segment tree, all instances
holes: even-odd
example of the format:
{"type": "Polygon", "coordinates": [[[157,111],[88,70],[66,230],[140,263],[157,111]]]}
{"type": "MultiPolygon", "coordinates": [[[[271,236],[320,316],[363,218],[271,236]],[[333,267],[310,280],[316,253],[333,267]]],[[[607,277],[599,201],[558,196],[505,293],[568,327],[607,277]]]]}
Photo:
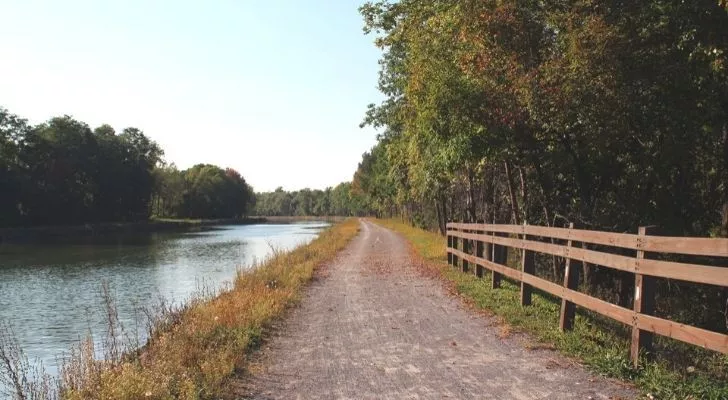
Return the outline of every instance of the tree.
{"type": "Polygon", "coordinates": [[[22,172],[19,163],[19,148],[20,142],[27,132],[29,128],[26,121],[15,115],[11,114],[5,109],[0,107],[0,194],[0,226],[5,226],[17,224],[20,220],[22,211],[21,206],[22,172]]]}
{"type": "MultiPolygon", "coordinates": [[[[135,221],[147,219],[151,211],[152,192],[163,186],[157,181],[163,178],[154,169],[161,164],[163,153],[160,147],[140,130],[135,128],[125,128],[120,135],[109,125],[102,125],[92,131],[88,125],[69,116],[57,117],[32,127],[24,120],[0,107],[0,192],[0,226],[29,225],[76,224],[115,221],[135,221]]],[[[167,194],[172,189],[167,185],[167,194]]]]}

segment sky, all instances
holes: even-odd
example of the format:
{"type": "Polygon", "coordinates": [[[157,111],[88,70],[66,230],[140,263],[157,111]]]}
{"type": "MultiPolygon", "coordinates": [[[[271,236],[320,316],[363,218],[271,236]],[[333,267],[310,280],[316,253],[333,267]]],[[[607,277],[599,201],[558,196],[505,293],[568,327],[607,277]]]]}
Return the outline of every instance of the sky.
{"type": "Polygon", "coordinates": [[[165,150],[165,160],[183,169],[198,163],[209,163],[237,169],[257,191],[268,191],[280,186],[287,190],[322,188],[350,180],[363,153],[375,145],[376,132],[371,128],[359,128],[368,104],[382,101],[376,88],[379,52],[370,36],[364,36],[358,8],[364,1],[346,0],[222,0],[196,1],[0,0],[0,106],[36,124],[55,116],[70,115],[94,127],[107,123],[119,132],[126,127],[139,127],[165,150]]]}

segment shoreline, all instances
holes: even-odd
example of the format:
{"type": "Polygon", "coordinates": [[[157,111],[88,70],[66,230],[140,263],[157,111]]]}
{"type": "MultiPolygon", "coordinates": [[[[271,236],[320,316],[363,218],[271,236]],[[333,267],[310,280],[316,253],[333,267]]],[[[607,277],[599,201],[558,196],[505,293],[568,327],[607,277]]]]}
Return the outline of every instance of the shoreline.
{"type": "Polygon", "coordinates": [[[94,223],[78,225],[39,226],[0,228],[0,244],[7,243],[24,243],[63,237],[91,237],[104,235],[167,232],[189,232],[210,230],[219,225],[242,225],[288,223],[300,221],[317,221],[338,222],[343,220],[347,217],[323,216],[319,217],[313,216],[250,216],[243,218],[211,219],[190,219],[154,218],[146,221],[94,223]]]}
{"type": "Polygon", "coordinates": [[[264,336],[284,313],[298,302],[303,291],[313,278],[315,270],[336,257],[359,232],[359,220],[351,219],[329,227],[310,243],[285,252],[274,253],[271,257],[249,269],[239,271],[229,288],[209,297],[190,298],[179,310],[162,309],[154,321],[149,340],[138,348],[119,348],[115,355],[102,361],[94,360],[92,348],[80,347],[69,363],[69,368],[59,382],[58,390],[66,399],[149,398],[156,399],[179,398],[225,398],[230,389],[229,384],[234,376],[250,367],[250,355],[259,348],[264,336]]]}
{"type": "Polygon", "coordinates": [[[100,223],[77,225],[45,226],[0,228],[0,243],[16,242],[30,242],[61,237],[91,237],[110,234],[128,234],[162,232],[182,232],[208,229],[215,225],[249,224],[264,223],[266,219],[256,218],[239,219],[197,220],[152,219],[147,221],[132,222],[100,223]]]}

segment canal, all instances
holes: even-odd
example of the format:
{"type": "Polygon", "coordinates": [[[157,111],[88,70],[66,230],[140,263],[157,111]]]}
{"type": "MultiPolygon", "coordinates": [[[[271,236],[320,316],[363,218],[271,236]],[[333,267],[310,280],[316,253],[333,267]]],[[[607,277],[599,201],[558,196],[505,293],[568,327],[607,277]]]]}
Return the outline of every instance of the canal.
{"type": "Polygon", "coordinates": [[[275,249],[287,250],[312,241],[327,223],[307,222],[303,223],[218,226],[208,231],[189,233],[161,233],[58,239],[41,244],[3,244],[0,248],[0,322],[10,326],[20,344],[32,361],[40,360],[49,373],[56,375],[60,356],[90,333],[99,342],[106,329],[101,284],[107,281],[129,340],[146,341],[142,309],[159,303],[160,298],[169,303],[179,304],[201,290],[218,290],[231,282],[238,269],[248,268],[256,261],[264,260],[275,249]]]}

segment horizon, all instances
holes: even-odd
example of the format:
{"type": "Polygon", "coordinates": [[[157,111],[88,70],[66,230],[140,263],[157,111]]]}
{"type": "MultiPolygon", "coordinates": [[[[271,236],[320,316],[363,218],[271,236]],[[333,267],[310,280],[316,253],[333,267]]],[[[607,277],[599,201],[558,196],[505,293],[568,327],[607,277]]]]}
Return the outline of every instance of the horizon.
{"type": "Polygon", "coordinates": [[[374,46],[373,37],[364,35],[358,9],[363,1],[321,1],[304,5],[290,0],[264,4],[227,2],[202,6],[168,1],[152,5],[137,1],[121,4],[97,4],[89,1],[77,0],[63,5],[47,1],[17,3],[0,2],[4,17],[0,32],[6,44],[7,62],[0,65],[0,105],[35,125],[64,114],[86,123],[92,128],[109,123],[118,133],[125,127],[138,127],[165,151],[164,160],[184,169],[203,162],[236,169],[257,192],[268,192],[280,187],[287,191],[333,187],[352,178],[362,155],[376,143],[376,129],[359,127],[368,105],[382,99],[377,89],[379,50],[374,46]]]}

